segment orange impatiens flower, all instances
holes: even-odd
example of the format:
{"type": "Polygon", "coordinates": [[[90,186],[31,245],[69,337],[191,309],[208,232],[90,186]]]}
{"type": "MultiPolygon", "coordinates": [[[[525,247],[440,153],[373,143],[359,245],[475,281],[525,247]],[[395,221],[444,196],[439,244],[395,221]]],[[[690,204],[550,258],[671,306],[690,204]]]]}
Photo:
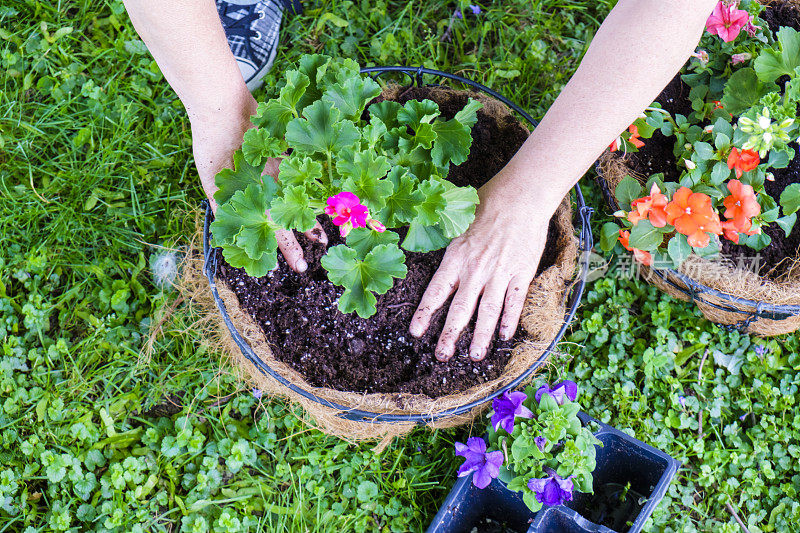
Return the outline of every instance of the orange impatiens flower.
{"type": "Polygon", "coordinates": [[[734,147],[728,157],[727,162],[728,169],[735,169],[736,177],[740,179],[743,173],[754,169],[760,164],[760,158],[758,153],[752,150],[748,149],[740,151],[734,147]]]}
{"type": "Polygon", "coordinates": [[[667,216],[665,210],[668,200],[667,196],[662,194],[657,184],[653,183],[649,196],[636,199],[631,202],[632,210],[628,215],[628,220],[635,225],[641,220],[648,219],[654,227],[664,227],[667,222],[667,216]]]}
{"type": "Polygon", "coordinates": [[[724,199],[723,203],[726,209],[724,215],[728,220],[722,223],[724,236],[733,242],[738,243],[739,237],[738,233],[744,233],[748,235],[755,235],[759,230],[753,230],[751,218],[761,213],[761,207],[757,200],[752,186],[743,184],[738,180],[734,179],[729,181],[727,185],[731,194],[724,199]]]}
{"type": "Polygon", "coordinates": [[[649,252],[630,247],[629,242],[630,232],[621,230],[619,232],[619,240],[625,249],[633,253],[634,258],[638,261],[648,266],[652,265],[652,256],[649,252]]]}
{"type": "Polygon", "coordinates": [[[688,187],[682,187],[674,194],[672,201],[666,206],[667,222],[675,227],[676,231],[687,236],[689,244],[694,247],[703,248],[709,245],[710,239],[708,233],[721,234],[722,228],[718,214],[714,210],[711,204],[711,199],[708,195],[701,193],[693,193],[688,187]]]}
{"type": "MultiPolygon", "coordinates": [[[[628,130],[631,135],[628,141],[636,147],[641,148],[645,146],[644,142],[640,138],[638,130],[638,127],[633,124],[629,126],[628,130]]],[[[618,136],[609,146],[609,151],[614,152],[618,150],[622,144],[622,138],[618,136]]]]}

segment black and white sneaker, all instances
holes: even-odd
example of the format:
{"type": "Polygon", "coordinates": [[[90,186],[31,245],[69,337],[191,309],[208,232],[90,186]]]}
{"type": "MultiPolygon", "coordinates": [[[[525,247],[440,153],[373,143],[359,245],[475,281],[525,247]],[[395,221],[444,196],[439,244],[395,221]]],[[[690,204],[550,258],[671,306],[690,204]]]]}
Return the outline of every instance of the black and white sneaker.
{"type": "Polygon", "coordinates": [[[216,0],[217,9],[231,50],[238,63],[240,70],[248,88],[252,91],[261,86],[263,76],[272,66],[277,50],[280,26],[284,9],[288,8],[290,12],[301,12],[300,0],[216,0]]]}

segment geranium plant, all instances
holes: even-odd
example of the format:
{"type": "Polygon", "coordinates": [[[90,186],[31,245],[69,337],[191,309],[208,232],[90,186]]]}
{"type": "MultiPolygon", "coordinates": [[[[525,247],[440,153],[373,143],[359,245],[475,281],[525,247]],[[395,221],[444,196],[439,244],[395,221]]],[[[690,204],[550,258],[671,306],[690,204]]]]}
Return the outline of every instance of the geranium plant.
{"type": "Polygon", "coordinates": [[[616,214],[622,224],[608,223],[602,228],[601,247],[609,252],[618,241],[643,264],[676,268],[693,253],[705,257],[715,256],[721,251],[721,238],[759,250],[769,245],[772,239],[761,228],[775,222],[789,235],[795,223],[800,202],[800,184],[791,184],[775,199],[765,191],[765,181],[774,179],[771,169],[785,168],[796,155],[791,145],[800,133],[795,117],[800,100],[800,32],[783,26],[773,35],[758,15],[764,7],[754,1],[741,6],[736,0],[720,1],[709,18],[698,49],[683,71],[682,79],[690,88],[691,113],[671,115],[655,103],[622,137],[633,138],[623,146],[627,151],[635,151],[643,146],[655,130],[674,140],[677,179],[667,180],[663,174],[653,174],[644,185],[629,175],[618,184],[614,193],[621,209],[616,214]],[[648,128],[635,127],[644,121],[648,128]]]}
{"type": "Polygon", "coordinates": [[[486,488],[495,477],[506,483],[509,490],[522,492],[524,502],[533,511],[537,511],[544,505],[559,505],[572,500],[574,491],[589,493],[593,492],[593,474],[596,464],[596,445],[602,445],[589,429],[583,426],[577,415],[580,407],[576,401],[578,390],[576,383],[566,380],[553,387],[545,384],[538,388],[526,387],[525,391],[505,392],[493,401],[490,417],[491,422],[486,438],[470,437],[465,444],[459,442],[455,444],[456,454],[465,458],[458,471],[459,478],[472,474],[472,483],[479,488],[486,488]]]}
{"type": "Polygon", "coordinates": [[[216,177],[218,210],[211,228],[214,246],[221,247],[227,263],[259,278],[277,266],[276,229],[310,231],[320,215],[330,216],[346,243],[332,247],[321,261],[333,283],[346,288],[339,300],[339,310],[366,318],[376,313],[376,295],[390,290],[394,278],[406,277],[405,256],[400,248],[417,253],[440,249],[466,230],[474,218],[478,195],[473,187],[458,187],[445,179],[451,164],[459,165],[467,159],[471,144],[471,127],[475,124],[480,103],[472,99],[450,120],[442,119],[438,105],[430,100],[411,100],[403,105],[390,100],[370,104],[381,92],[381,86],[369,76],[362,76],[355,61],[308,54],[300,59],[297,68],[286,71],[278,96],[260,104],[252,121],[255,127],[246,132],[241,149],[234,154],[234,168],[221,171],[216,177]],[[262,169],[269,158],[281,158],[278,179],[263,174],[262,169]],[[398,234],[390,229],[408,227],[402,245],[398,234]]]}

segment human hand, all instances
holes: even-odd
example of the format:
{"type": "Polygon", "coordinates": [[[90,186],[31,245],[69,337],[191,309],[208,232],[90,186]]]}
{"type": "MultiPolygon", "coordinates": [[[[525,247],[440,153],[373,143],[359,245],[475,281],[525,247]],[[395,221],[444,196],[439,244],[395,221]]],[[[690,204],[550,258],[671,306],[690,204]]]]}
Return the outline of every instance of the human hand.
{"type": "Polygon", "coordinates": [[[499,338],[509,340],[516,331],[531,281],[534,277],[546,243],[549,221],[557,206],[537,199],[530,191],[522,192],[512,173],[504,170],[478,190],[480,203],[477,207],[475,219],[466,232],[452,241],[447,248],[442,263],[429,284],[411,321],[409,332],[416,337],[422,336],[428,328],[433,315],[455,291],[435,353],[438,360],[447,361],[453,356],[456,342],[478,307],[478,315],[469,352],[470,358],[475,361],[483,360],[500,319],[499,338]]]}
{"type": "MultiPolygon", "coordinates": [[[[195,161],[204,191],[210,203],[213,212],[216,212],[217,205],[212,195],[218,190],[214,180],[217,173],[224,168],[233,168],[233,153],[241,146],[244,133],[252,126],[249,117],[256,112],[254,107],[237,119],[234,114],[229,113],[217,120],[206,118],[192,120],[193,149],[195,161]]],[[[303,251],[296,238],[293,231],[281,230],[275,232],[279,248],[290,268],[298,272],[304,272],[308,266],[303,256],[303,251]]],[[[328,238],[318,221],[314,227],[303,234],[312,241],[327,244],[328,238]]],[[[263,174],[278,180],[278,168],[281,160],[272,158],[267,161],[263,174]]]]}

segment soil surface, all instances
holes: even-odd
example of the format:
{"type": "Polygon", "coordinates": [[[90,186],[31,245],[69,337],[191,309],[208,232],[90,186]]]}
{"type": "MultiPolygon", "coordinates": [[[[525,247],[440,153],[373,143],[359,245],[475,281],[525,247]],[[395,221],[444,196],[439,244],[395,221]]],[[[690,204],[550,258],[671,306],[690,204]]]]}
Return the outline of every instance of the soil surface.
{"type": "MultiPolygon", "coordinates": [[[[776,278],[784,274],[790,262],[785,260],[796,256],[800,247],[800,224],[796,224],[788,237],[778,225],[774,223],[762,228],[772,239],[771,244],[759,252],[747,246],[734,244],[726,239],[721,238],[723,255],[748,267],[752,266],[761,275],[771,278],[776,278]]],[[[665,174],[666,181],[676,181],[679,174],[676,167],[676,159],[673,154],[674,138],[666,138],[657,131],[652,138],[645,141],[646,145],[642,150],[629,156],[629,161],[633,169],[646,176],[661,172],[665,174]]],[[[683,83],[678,74],[658,97],[657,101],[673,115],[677,113],[687,115],[692,112],[691,105],[688,99],[689,87],[683,83]]],[[[800,182],[800,157],[796,156],[785,169],[770,169],[776,179],[765,183],[765,188],[768,194],[777,200],[785,187],[792,183],[800,182]]],[[[761,15],[773,31],[780,26],[790,26],[800,29],[800,10],[792,6],[784,4],[774,4],[761,15]]],[[[800,154],[797,143],[792,143],[796,154],[800,154]]]]}
{"type": "MultiPolygon", "coordinates": [[[[408,275],[404,280],[395,280],[394,285],[386,294],[377,296],[377,313],[369,319],[362,319],[355,314],[341,314],[336,307],[343,289],[330,283],[319,261],[326,248],[297,235],[310,268],[301,275],[290,270],[282,256],[278,253],[278,268],[261,279],[250,277],[243,270],[227,266],[219,250],[220,276],[236,294],[242,306],[262,328],[276,357],[301,373],[314,386],[361,392],[419,393],[437,397],[462,391],[500,376],[510,356],[511,349],[521,336],[521,329],[511,341],[494,340],[485,359],[475,363],[467,356],[474,326],[474,319],[458,341],[455,356],[447,363],[438,362],[433,355],[439,333],[443,328],[449,302],[434,316],[428,332],[417,340],[406,332],[412,316],[429,282],[442,260],[444,249],[426,254],[405,252],[408,275]]],[[[448,179],[459,185],[481,186],[501,169],[527,138],[528,132],[515,120],[497,119],[479,110],[478,121],[472,130],[473,143],[468,160],[460,166],[452,167],[448,179]]],[[[442,115],[449,119],[467,103],[467,94],[461,93],[445,101],[438,99],[442,115]]],[[[556,230],[551,222],[547,246],[539,268],[540,272],[554,263],[556,230]]],[[[319,218],[329,238],[329,247],[343,242],[327,216],[319,218]]],[[[411,88],[401,93],[400,102],[429,97],[428,88],[411,88]]]]}

